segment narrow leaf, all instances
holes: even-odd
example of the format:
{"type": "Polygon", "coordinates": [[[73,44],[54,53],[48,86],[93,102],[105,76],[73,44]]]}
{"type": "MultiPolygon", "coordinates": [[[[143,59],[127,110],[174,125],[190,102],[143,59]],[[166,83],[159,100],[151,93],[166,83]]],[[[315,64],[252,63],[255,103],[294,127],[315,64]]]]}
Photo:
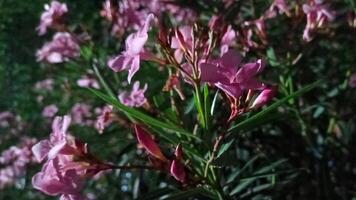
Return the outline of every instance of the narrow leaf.
{"type": "Polygon", "coordinates": [[[97,90],[91,89],[89,88],[90,91],[94,93],[94,94],[108,103],[114,106],[118,109],[143,122],[146,124],[153,126],[164,128],[169,130],[178,132],[183,135],[187,136],[187,137],[196,139],[196,140],[200,141],[200,139],[196,136],[181,128],[161,121],[154,118],[136,109],[128,107],[122,104],[117,100],[113,98],[108,96],[97,90]]]}
{"type": "Polygon", "coordinates": [[[202,196],[207,197],[204,199],[216,199],[216,197],[210,193],[210,192],[205,189],[200,187],[201,188],[195,188],[187,190],[177,192],[173,193],[169,196],[166,198],[163,199],[166,200],[186,200],[192,197],[197,197],[202,196]]]}
{"type": "Polygon", "coordinates": [[[231,140],[231,141],[222,145],[217,155],[216,159],[217,159],[230,148],[231,145],[233,144],[234,140],[231,140]]]}

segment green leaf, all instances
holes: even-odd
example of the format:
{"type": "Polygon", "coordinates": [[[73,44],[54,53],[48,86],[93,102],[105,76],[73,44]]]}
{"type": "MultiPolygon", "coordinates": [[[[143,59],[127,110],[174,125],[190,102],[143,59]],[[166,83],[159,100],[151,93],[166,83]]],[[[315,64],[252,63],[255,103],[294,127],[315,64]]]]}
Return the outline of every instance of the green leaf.
{"type": "Polygon", "coordinates": [[[203,108],[203,104],[200,93],[200,88],[197,87],[199,86],[195,86],[194,99],[195,104],[198,111],[199,116],[199,120],[201,124],[204,129],[206,128],[206,124],[205,119],[203,108]]]}
{"type": "Polygon", "coordinates": [[[193,110],[195,102],[194,98],[190,98],[192,99],[188,100],[188,104],[185,109],[184,112],[184,114],[188,114],[193,110]]]}
{"type": "Polygon", "coordinates": [[[231,140],[231,141],[222,145],[217,155],[216,159],[217,159],[225,152],[229,149],[232,144],[233,144],[234,140],[231,140]]]}
{"type": "Polygon", "coordinates": [[[150,192],[145,194],[138,198],[138,200],[146,200],[159,199],[159,198],[168,194],[176,191],[177,190],[170,188],[167,187],[163,188],[159,188],[154,190],[150,192]]]}
{"type": "Polygon", "coordinates": [[[270,65],[274,67],[279,65],[278,61],[277,59],[273,48],[269,48],[267,51],[267,57],[270,65]]]}
{"type": "Polygon", "coordinates": [[[226,185],[230,184],[236,180],[236,178],[250,166],[259,158],[260,158],[261,155],[259,154],[257,155],[252,158],[239,170],[237,170],[232,174],[228,177],[227,183],[226,185]]]}
{"type": "Polygon", "coordinates": [[[97,90],[92,89],[88,89],[97,96],[102,99],[106,102],[112,105],[118,109],[126,113],[132,117],[137,119],[148,125],[154,126],[177,132],[190,138],[193,138],[200,142],[200,139],[196,136],[181,128],[172,124],[168,124],[152,117],[136,109],[128,107],[122,104],[117,100],[109,96],[104,94],[101,92],[97,90]]]}
{"type": "Polygon", "coordinates": [[[209,109],[210,104],[209,93],[208,85],[206,84],[205,83],[203,90],[204,88],[204,112],[206,127],[207,130],[209,130],[210,124],[209,125],[210,119],[210,111],[209,113],[210,107],[209,109]]]}
{"type": "MultiPolygon", "coordinates": [[[[251,184],[256,180],[259,179],[259,176],[254,176],[256,175],[268,172],[287,161],[286,159],[282,159],[273,163],[258,170],[254,173],[253,172],[253,176],[249,177],[249,179],[245,178],[245,181],[241,182],[230,192],[230,195],[234,195],[240,192],[251,184]]],[[[275,175],[275,173],[273,174],[269,174],[269,176],[275,175]]]]}
{"type": "Polygon", "coordinates": [[[314,113],[313,114],[313,118],[317,118],[322,114],[324,113],[325,109],[325,107],[323,106],[318,106],[314,113]]]}
{"type": "Polygon", "coordinates": [[[234,131],[238,130],[242,127],[247,126],[254,126],[254,124],[266,117],[272,112],[280,106],[287,102],[289,100],[297,97],[313,89],[319,85],[322,81],[323,80],[320,80],[308,85],[301,89],[293,93],[274,103],[265,109],[256,114],[249,118],[243,121],[232,127],[228,130],[229,133],[233,133],[234,131]]]}
{"type": "Polygon", "coordinates": [[[217,90],[214,96],[210,111],[210,115],[213,116],[214,115],[215,107],[217,100],[219,92],[219,90],[217,90]]]}
{"type": "Polygon", "coordinates": [[[212,195],[209,191],[205,189],[200,187],[201,188],[195,188],[187,190],[177,192],[173,193],[169,196],[163,199],[166,200],[186,200],[192,197],[199,197],[203,196],[206,197],[203,199],[216,199],[215,195],[212,195]]]}
{"type": "Polygon", "coordinates": [[[101,84],[104,88],[107,93],[108,94],[113,98],[115,98],[115,96],[111,89],[103,78],[101,74],[96,65],[97,64],[93,64],[93,69],[99,80],[101,84]]]}

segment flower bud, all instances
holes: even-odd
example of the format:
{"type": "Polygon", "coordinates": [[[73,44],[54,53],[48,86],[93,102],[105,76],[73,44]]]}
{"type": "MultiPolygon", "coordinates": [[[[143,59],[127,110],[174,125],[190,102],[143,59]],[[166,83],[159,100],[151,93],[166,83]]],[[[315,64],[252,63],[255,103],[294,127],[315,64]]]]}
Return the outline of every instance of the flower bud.
{"type": "Polygon", "coordinates": [[[167,158],[164,156],[156,142],[153,139],[148,132],[138,125],[135,125],[135,128],[136,136],[139,142],[145,149],[150,154],[154,157],[158,159],[163,161],[167,161],[167,158]]]}
{"type": "Polygon", "coordinates": [[[183,35],[179,29],[176,29],[175,32],[175,36],[177,39],[180,47],[184,52],[187,51],[187,47],[188,48],[183,35]]]}
{"type": "Polygon", "coordinates": [[[177,180],[183,183],[186,182],[186,174],[184,165],[178,160],[173,160],[171,165],[170,172],[173,177],[177,180]]]}
{"type": "Polygon", "coordinates": [[[263,90],[254,101],[251,107],[249,108],[253,109],[257,109],[265,105],[274,97],[276,93],[276,89],[272,88],[267,88],[263,90]]]}

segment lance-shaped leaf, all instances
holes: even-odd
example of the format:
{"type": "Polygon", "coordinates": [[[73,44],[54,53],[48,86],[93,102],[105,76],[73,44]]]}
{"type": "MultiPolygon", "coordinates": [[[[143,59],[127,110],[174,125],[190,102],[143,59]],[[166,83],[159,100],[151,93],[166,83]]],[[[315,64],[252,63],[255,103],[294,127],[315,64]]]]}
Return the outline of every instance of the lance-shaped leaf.
{"type": "Polygon", "coordinates": [[[167,161],[167,159],[163,154],[161,150],[157,144],[153,139],[149,133],[144,129],[138,125],[135,125],[135,128],[136,136],[139,142],[145,149],[149,154],[158,159],[163,161],[167,161]]]}
{"type": "Polygon", "coordinates": [[[157,127],[166,129],[172,131],[179,132],[179,133],[188,137],[193,138],[197,141],[200,141],[200,138],[187,131],[180,127],[176,125],[166,123],[150,116],[136,109],[128,107],[119,102],[118,100],[103,93],[97,90],[92,89],[88,88],[90,91],[94,93],[94,94],[108,103],[112,105],[116,108],[124,112],[129,116],[134,118],[140,120],[147,125],[149,125],[157,127]]]}

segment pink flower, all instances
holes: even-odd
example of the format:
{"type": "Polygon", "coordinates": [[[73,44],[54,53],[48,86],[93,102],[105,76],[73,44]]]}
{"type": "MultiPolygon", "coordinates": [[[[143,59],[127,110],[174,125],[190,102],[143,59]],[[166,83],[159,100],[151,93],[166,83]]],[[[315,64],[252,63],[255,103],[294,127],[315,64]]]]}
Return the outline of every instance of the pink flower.
{"type": "Polygon", "coordinates": [[[10,123],[8,122],[16,116],[12,113],[8,111],[3,111],[5,112],[0,112],[0,127],[8,127],[10,123]]]}
{"type": "Polygon", "coordinates": [[[233,51],[234,50],[230,50],[221,56],[223,57],[218,59],[211,62],[200,63],[201,75],[201,81],[206,82],[212,83],[222,90],[231,97],[238,98],[242,95],[243,91],[251,89],[254,90],[259,90],[264,88],[264,84],[257,80],[256,76],[264,69],[265,63],[260,59],[252,63],[242,64],[240,55],[233,51]]]}
{"type": "Polygon", "coordinates": [[[133,29],[137,30],[141,26],[143,25],[149,12],[147,9],[147,4],[155,4],[152,2],[143,2],[135,0],[120,0],[115,7],[110,1],[111,0],[106,0],[103,4],[103,8],[100,13],[102,17],[105,17],[108,21],[112,22],[112,29],[111,31],[113,35],[123,36],[125,32],[129,31],[133,29]]]}
{"type": "Polygon", "coordinates": [[[108,126],[111,122],[111,115],[113,110],[113,106],[109,105],[107,105],[100,111],[101,113],[98,117],[95,124],[95,128],[99,131],[100,135],[101,133],[102,135],[103,131],[107,125],[108,126]]]}
{"type": "Polygon", "coordinates": [[[69,153],[72,149],[69,147],[68,142],[69,141],[71,136],[67,134],[67,130],[70,124],[71,120],[72,119],[68,116],[63,116],[65,117],[56,117],[53,122],[52,125],[52,132],[49,139],[42,140],[32,147],[32,151],[34,155],[39,162],[42,162],[45,158],[52,159],[57,156],[57,154],[61,152],[65,153],[69,153]]]}
{"type": "Polygon", "coordinates": [[[51,118],[55,116],[55,115],[58,111],[58,107],[56,105],[52,104],[47,106],[43,109],[42,114],[42,116],[47,118],[51,118]]]}
{"type": "Polygon", "coordinates": [[[322,28],[328,23],[334,20],[335,16],[334,12],[330,11],[327,5],[323,4],[323,0],[313,0],[309,2],[311,3],[309,4],[304,4],[303,6],[303,10],[304,12],[307,16],[307,24],[304,30],[303,37],[304,41],[310,42],[313,38],[312,33],[317,29],[322,28]]]}
{"type": "MultiPolygon", "coordinates": [[[[75,169],[71,169],[65,170],[68,165],[73,165],[73,163],[64,156],[59,155],[59,156],[51,160],[47,161],[40,172],[34,175],[32,179],[32,184],[34,188],[43,192],[48,195],[53,196],[62,195],[61,199],[85,199],[81,196],[80,192],[83,186],[83,182],[81,177],[75,169]]],[[[76,167],[75,165],[72,167],[76,167]]]]}
{"type": "Polygon", "coordinates": [[[140,107],[146,103],[147,101],[147,100],[144,94],[147,89],[147,84],[145,84],[144,88],[140,89],[140,82],[138,81],[136,81],[133,86],[132,91],[128,92],[126,91],[121,92],[118,97],[121,103],[127,106],[132,107],[140,107]]]}
{"type": "Polygon", "coordinates": [[[259,94],[252,104],[250,108],[255,109],[257,109],[265,105],[271,101],[272,99],[276,94],[276,89],[274,88],[266,88],[259,94]]]}
{"type": "Polygon", "coordinates": [[[356,87],[356,73],[355,73],[351,75],[349,82],[349,86],[353,88],[356,87]]]}
{"type": "Polygon", "coordinates": [[[269,9],[266,11],[265,16],[268,18],[273,18],[277,16],[277,14],[282,14],[284,13],[288,15],[288,16],[290,15],[289,8],[285,1],[286,0],[274,0],[274,1],[271,5],[269,9]]]}
{"type": "Polygon", "coordinates": [[[67,5],[64,2],[63,4],[59,2],[54,0],[55,1],[52,1],[50,5],[46,3],[44,7],[45,9],[41,16],[41,20],[40,24],[37,28],[38,32],[39,35],[43,35],[47,32],[47,28],[48,28],[61,21],[61,19],[68,11],[67,5]]]}
{"type": "Polygon", "coordinates": [[[138,141],[150,155],[162,161],[167,161],[167,159],[163,154],[161,151],[161,150],[150,134],[144,129],[140,126],[139,125],[135,125],[135,129],[136,135],[138,141]]]}
{"type": "Polygon", "coordinates": [[[38,50],[36,55],[37,57],[37,61],[45,61],[51,63],[61,63],[80,56],[80,48],[78,44],[75,40],[71,35],[70,33],[64,32],[60,32],[55,34],[51,42],[45,43],[45,45],[39,50],[38,50]]]}
{"type": "Polygon", "coordinates": [[[113,8],[110,0],[105,0],[107,1],[103,2],[103,7],[101,11],[100,10],[100,14],[103,18],[104,16],[107,20],[111,21],[113,20],[113,16],[112,13],[114,8],[113,8]]]}
{"type": "Polygon", "coordinates": [[[111,32],[115,35],[120,36],[124,35],[124,33],[133,29],[137,30],[143,25],[149,13],[154,13],[158,18],[163,17],[162,13],[168,13],[174,20],[174,24],[192,24],[192,22],[196,21],[198,14],[193,10],[179,5],[173,0],[164,1],[160,0],[154,0],[150,1],[144,0],[123,0],[119,1],[115,6],[109,1],[111,0],[106,0],[103,5],[103,8],[100,13],[105,18],[112,23],[112,30],[111,32]]]}
{"type": "Polygon", "coordinates": [[[259,40],[264,44],[268,43],[267,42],[267,35],[266,31],[265,20],[264,16],[261,17],[255,20],[249,21],[245,21],[244,24],[246,33],[246,37],[245,41],[247,45],[246,49],[253,48],[258,48],[259,46],[259,44],[254,41],[253,41],[252,37],[254,34],[255,33],[259,40]]]}
{"type": "Polygon", "coordinates": [[[81,87],[87,88],[91,88],[100,89],[100,86],[98,82],[95,78],[90,76],[91,75],[86,75],[82,76],[78,81],[77,79],[77,85],[81,87]]]}
{"type": "Polygon", "coordinates": [[[73,121],[74,124],[77,124],[83,126],[88,126],[92,125],[93,121],[90,119],[88,119],[92,117],[92,113],[91,110],[93,108],[89,105],[85,103],[77,103],[72,107],[71,111],[71,114],[73,121]]]}
{"type": "Polygon", "coordinates": [[[125,70],[128,70],[129,74],[128,75],[128,82],[130,83],[133,76],[139,69],[140,65],[140,60],[142,56],[144,50],[144,46],[148,39],[148,35],[147,33],[150,26],[151,21],[155,18],[153,14],[149,14],[143,26],[136,33],[132,34],[130,34],[126,40],[125,45],[126,43],[126,50],[120,55],[113,58],[108,61],[108,65],[113,71],[117,72],[125,70]]]}
{"type": "Polygon", "coordinates": [[[49,138],[41,141],[32,147],[32,151],[36,158],[40,161],[44,160],[46,157],[48,158],[41,171],[33,176],[32,181],[32,186],[48,195],[54,196],[61,195],[61,199],[84,199],[80,192],[83,186],[83,182],[86,177],[91,177],[100,171],[109,169],[110,166],[97,159],[89,153],[86,143],[81,142],[67,133],[67,130],[71,120],[69,116],[55,117],[52,127],[53,130],[49,138]]]}
{"type": "Polygon", "coordinates": [[[35,89],[37,90],[41,90],[44,91],[42,90],[52,91],[53,89],[54,82],[53,79],[48,79],[50,78],[43,80],[36,83],[35,85],[35,89]]]}
{"type": "Polygon", "coordinates": [[[221,40],[220,45],[220,55],[222,55],[226,53],[229,49],[229,48],[234,42],[236,38],[236,32],[231,28],[233,27],[229,26],[228,27],[221,40]]]}
{"type": "Polygon", "coordinates": [[[162,3],[156,5],[160,6],[159,9],[161,12],[158,14],[162,14],[164,10],[168,12],[178,23],[179,24],[183,24],[183,23],[187,24],[191,24],[196,21],[198,16],[196,12],[194,10],[177,5],[176,2],[172,1],[161,1],[162,3]]]}

